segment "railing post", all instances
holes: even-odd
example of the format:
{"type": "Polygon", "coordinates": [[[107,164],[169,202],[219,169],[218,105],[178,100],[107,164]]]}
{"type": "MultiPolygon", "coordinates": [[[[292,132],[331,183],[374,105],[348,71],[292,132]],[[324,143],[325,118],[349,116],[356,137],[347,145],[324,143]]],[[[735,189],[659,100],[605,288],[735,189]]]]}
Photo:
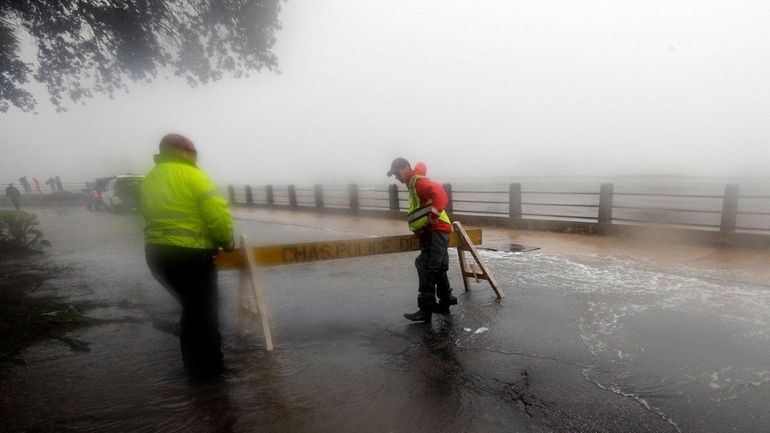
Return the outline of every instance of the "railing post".
{"type": "Polygon", "coordinates": [[[349,197],[350,209],[353,211],[359,211],[359,200],[358,189],[357,184],[350,184],[348,188],[349,192],[349,197]]]}
{"type": "Polygon", "coordinates": [[[320,184],[316,184],[314,188],[315,204],[316,208],[320,208],[319,209],[324,207],[324,202],[322,185],[320,184]]]}
{"type": "Polygon", "coordinates": [[[228,191],[228,198],[230,205],[232,205],[236,204],[235,191],[234,187],[232,185],[228,185],[227,189],[228,191]]]}
{"type": "Polygon", "coordinates": [[[613,193],[614,187],[612,183],[603,183],[601,185],[598,214],[598,223],[611,224],[613,217],[612,213],[613,209],[613,193]]]}
{"type": "Polygon", "coordinates": [[[251,186],[248,185],[244,187],[246,204],[248,206],[252,206],[253,204],[253,199],[252,190],[251,186]]]}
{"type": "Polygon", "coordinates": [[[734,233],[736,228],[739,196],[739,185],[735,184],[728,184],[725,189],[721,219],[720,231],[723,233],[734,233]]]}
{"type": "Polygon", "coordinates": [[[399,210],[398,184],[390,184],[389,187],[389,199],[390,211],[398,212],[399,210]]]}
{"type": "Polygon", "coordinates": [[[452,187],[450,183],[445,183],[442,185],[446,193],[448,200],[445,210],[450,217],[451,218],[453,211],[452,187]]]}
{"type": "Polygon", "coordinates": [[[273,186],[268,184],[265,188],[266,199],[266,203],[269,205],[274,205],[274,195],[273,186]]]}
{"type": "Polygon", "coordinates": [[[518,219],[522,217],[521,185],[521,183],[511,183],[509,186],[509,222],[514,223],[518,219]]]}
{"type": "Polygon", "coordinates": [[[297,207],[297,202],[296,189],[295,185],[288,185],[288,187],[289,203],[290,207],[295,208],[297,207]]]}

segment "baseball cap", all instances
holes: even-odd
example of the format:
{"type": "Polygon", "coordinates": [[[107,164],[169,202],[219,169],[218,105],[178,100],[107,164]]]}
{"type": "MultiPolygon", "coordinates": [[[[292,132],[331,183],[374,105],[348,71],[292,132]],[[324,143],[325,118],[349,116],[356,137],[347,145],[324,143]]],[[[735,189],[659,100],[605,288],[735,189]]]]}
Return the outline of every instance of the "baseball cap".
{"type": "Polygon", "coordinates": [[[392,161],[390,170],[386,173],[386,176],[390,177],[397,173],[398,171],[404,167],[410,166],[410,164],[406,159],[402,158],[398,157],[400,158],[396,158],[392,161]]]}

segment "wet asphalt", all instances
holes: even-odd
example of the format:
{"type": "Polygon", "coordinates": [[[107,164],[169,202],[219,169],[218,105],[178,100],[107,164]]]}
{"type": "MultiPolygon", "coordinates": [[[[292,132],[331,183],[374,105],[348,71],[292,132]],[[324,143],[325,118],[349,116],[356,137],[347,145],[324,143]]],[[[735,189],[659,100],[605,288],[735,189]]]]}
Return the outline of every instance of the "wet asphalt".
{"type": "MultiPolygon", "coordinates": [[[[180,308],[151,277],[144,262],[140,220],[134,215],[91,212],[79,208],[35,209],[52,247],[40,262],[65,268],[37,292],[57,294],[90,317],[105,319],[104,323],[68,334],[81,350],[56,339],[28,348],[22,355],[25,364],[1,366],[0,431],[496,432],[768,432],[770,416],[770,287],[727,270],[664,265],[651,258],[592,254],[568,256],[542,250],[528,252],[484,251],[480,252],[507,295],[499,301],[485,281],[471,283],[471,292],[464,293],[454,250],[450,255],[450,278],[460,302],[450,316],[435,316],[432,324],[410,324],[400,315],[416,309],[415,252],[266,268],[259,274],[265,289],[276,350],[267,353],[256,321],[249,321],[245,335],[237,331],[237,271],[220,272],[221,326],[226,361],[231,370],[219,381],[200,383],[188,380],[182,369],[175,330],[180,308]]],[[[236,220],[236,229],[261,245],[362,237],[356,230],[326,229],[243,219],[236,220]]]]}

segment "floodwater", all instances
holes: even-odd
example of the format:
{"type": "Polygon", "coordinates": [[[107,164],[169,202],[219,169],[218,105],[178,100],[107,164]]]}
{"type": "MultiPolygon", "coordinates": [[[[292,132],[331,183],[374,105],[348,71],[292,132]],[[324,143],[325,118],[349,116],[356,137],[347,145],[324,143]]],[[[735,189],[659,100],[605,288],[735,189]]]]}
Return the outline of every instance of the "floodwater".
{"type": "MultiPolygon", "coordinates": [[[[400,316],[416,307],[415,252],[267,268],[262,273],[276,349],[266,353],[257,322],[249,322],[250,332],[240,336],[237,326],[237,271],[220,273],[221,319],[226,363],[233,369],[221,380],[209,383],[190,382],[183,372],[175,334],[179,311],[174,300],[151,277],[144,262],[140,223],[134,215],[114,215],[71,208],[38,210],[42,230],[53,245],[43,262],[69,267],[40,290],[65,297],[89,316],[109,321],[67,334],[81,350],[54,339],[31,347],[22,354],[25,365],[0,365],[0,430],[5,431],[468,432],[768,432],[770,413],[770,286],[750,284],[737,272],[697,270],[682,266],[663,266],[650,259],[588,255],[576,258],[538,251],[523,253],[480,251],[507,296],[499,302],[486,282],[472,283],[472,291],[464,295],[454,253],[449,275],[461,303],[450,316],[436,316],[431,325],[411,324],[400,316]]],[[[362,237],[354,233],[238,219],[237,231],[262,244],[362,237]]]]}

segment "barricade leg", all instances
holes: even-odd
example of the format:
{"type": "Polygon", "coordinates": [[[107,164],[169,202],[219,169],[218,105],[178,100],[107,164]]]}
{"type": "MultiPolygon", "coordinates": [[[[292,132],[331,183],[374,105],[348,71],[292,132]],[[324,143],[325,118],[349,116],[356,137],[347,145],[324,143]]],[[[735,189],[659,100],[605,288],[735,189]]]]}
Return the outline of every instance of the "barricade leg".
{"type": "Polygon", "coordinates": [[[247,267],[245,271],[248,275],[247,281],[254,295],[254,299],[259,317],[267,351],[273,351],[273,345],[271,333],[269,326],[263,291],[257,275],[257,267],[254,259],[253,252],[247,245],[246,237],[242,235],[240,238],[240,249],[247,267]]]}
{"type": "Polygon", "coordinates": [[[457,252],[459,260],[460,265],[461,273],[463,280],[465,292],[470,292],[469,278],[466,271],[467,267],[466,257],[465,255],[465,251],[460,244],[457,248],[457,252]]]}
{"type": "Polygon", "coordinates": [[[487,280],[499,299],[505,297],[500,289],[498,284],[485,264],[481,259],[468,235],[459,221],[454,221],[454,225],[461,239],[460,245],[458,245],[458,253],[460,258],[461,272],[467,291],[469,290],[468,285],[468,277],[472,275],[478,280],[479,278],[487,280]],[[480,273],[472,266],[469,271],[466,267],[464,251],[468,251],[471,255],[476,264],[480,270],[480,273]]]}

